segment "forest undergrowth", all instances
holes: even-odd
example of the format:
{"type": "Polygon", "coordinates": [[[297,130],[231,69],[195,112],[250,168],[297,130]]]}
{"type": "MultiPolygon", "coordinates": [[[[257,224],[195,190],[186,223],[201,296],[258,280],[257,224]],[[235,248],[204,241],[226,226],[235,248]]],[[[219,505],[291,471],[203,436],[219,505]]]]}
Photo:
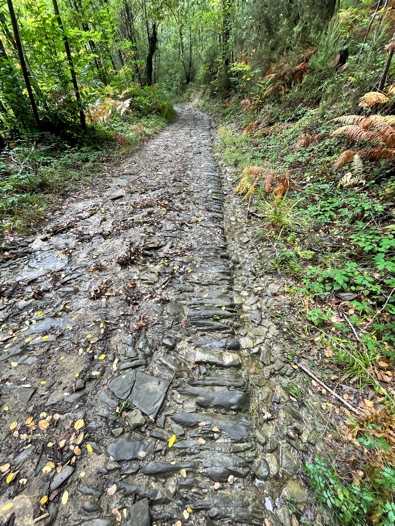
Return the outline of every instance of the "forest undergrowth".
{"type": "Polygon", "coordinates": [[[208,99],[201,104],[217,118],[219,125],[219,150],[224,161],[241,175],[234,192],[245,200],[247,221],[265,252],[267,270],[283,279],[291,309],[273,313],[292,335],[296,351],[287,358],[295,364],[305,363],[327,387],[339,395],[344,405],[331,396],[330,392],[313,380],[312,386],[318,397],[317,415],[330,430],[324,439],[327,453],[306,466],[311,487],[324,509],[325,524],[381,524],[387,526],[395,524],[395,415],[394,411],[395,317],[395,172],[394,168],[395,146],[395,69],[388,69],[385,85],[378,89],[393,43],[385,48],[385,41],[391,38],[393,11],[386,30],[377,39],[375,53],[365,52],[360,42],[366,36],[367,24],[349,10],[340,14],[340,21],[330,25],[316,49],[290,53],[263,75],[254,75],[246,59],[233,70],[234,95],[215,103],[208,99]],[[338,41],[348,33],[348,57],[342,65],[338,41]]]}
{"type": "Polygon", "coordinates": [[[75,127],[56,134],[47,132],[18,135],[9,139],[0,154],[0,237],[5,234],[26,232],[37,220],[42,220],[61,199],[92,183],[96,177],[101,177],[106,163],[116,162],[124,156],[131,153],[145,140],[164,127],[176,115],[170,99],[162,88],[155,86],[141,88],[133,85],[118,95],[110,85],[96,92],[96,97],[86,110],[87,130],[83,131],[75,127]]]}

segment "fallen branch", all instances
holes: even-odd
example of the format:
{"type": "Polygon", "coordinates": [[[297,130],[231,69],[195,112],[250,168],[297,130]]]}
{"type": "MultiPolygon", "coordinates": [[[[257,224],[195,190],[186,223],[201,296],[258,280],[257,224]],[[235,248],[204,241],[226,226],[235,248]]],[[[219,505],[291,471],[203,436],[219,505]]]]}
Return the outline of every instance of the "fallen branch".
{"type": "Polygon", "coordinates": [[[356,338],[359,342],[361,341],[359,336],[351,322],[348,317],[344,314],[343,313],[343,317],[346,321],[350,327],[356,338]]]}
{"type": "Polygon", "coordinates": [[[326,390],[330,393],[341,402],[349,409],[356,414],[360,415],[363,412],[350,404],[342,398],[335,392],[331,389],[323,382],[311,372],[311,371],[301,364],[297,364],[300,369],[301,369],[308,375],[318,383],[326,390]]]}

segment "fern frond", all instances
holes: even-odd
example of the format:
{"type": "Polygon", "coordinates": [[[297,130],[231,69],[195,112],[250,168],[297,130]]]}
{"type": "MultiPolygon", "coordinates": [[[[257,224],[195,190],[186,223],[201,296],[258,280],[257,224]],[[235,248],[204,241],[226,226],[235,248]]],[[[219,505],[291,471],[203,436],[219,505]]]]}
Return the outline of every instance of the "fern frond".
{"type": "Polygon", "coordinates": [[[371,148],[369,149],[360,150],[357,154],[363,159],[376,160],[387,159],[391,159],[395,157],[395,149],[385,148],[380,149],[376,148],[371,148]]]}
{"type": "Polygon", "coordinates": [[[338,117],[332,120],[335,122],[338,122],[342,123],[346,125],[361,124],[359,123],[365,119],[365,117],[364,116],[354,115],[348,115],[344,116],[338,117]]]}
{"type": "Polygon", "coordinates": [[[366,182],[363,175],[364,166],[361,157],[356,153],[353,158],[352,171],[345,174],[338,183],[337,188],[344,188],[348,187],[357,186],[361,184],[365,184],[366,182]]]}
{"type": "Polygon", "coordinates": [[[361,177],[363,172],[364,166],[361,157],[357,154],[356,154],[353,159],[352,166],[352,170],[355,177],[361,177]]]}
{"type": "Polygon", "coordinates": [[[332,133],[331,136],[335,136],[344,134],[350,139],[360,142],[368,140],[371,141],[375,141],[385,145],[385,143],[380,133],[375,131],[369,131],[357,125],[348,125],[339,128],[332,133]]]}
{"type": "Polygon", "coordinates": [[[388,95],[392,96],[395,95],[395,85],[392,85],[388,87],[387,90],[388,95]]]}
{"type": "Polygon", "coordinates": [[[341,154],[337,160],[333,165],[333,169],[336,170],[344,166],[350,162],[354,157],[357,153],[353,150],[346,150],[341,154]]]}
{"type": "Polygon", "coordinates": [[[379,92],[368,92],[360,99],[359,106],[363,108],[370,108],[375,105],[378,104],[384,104],[390,102],[390,99],[385,95],[379,92]]]}

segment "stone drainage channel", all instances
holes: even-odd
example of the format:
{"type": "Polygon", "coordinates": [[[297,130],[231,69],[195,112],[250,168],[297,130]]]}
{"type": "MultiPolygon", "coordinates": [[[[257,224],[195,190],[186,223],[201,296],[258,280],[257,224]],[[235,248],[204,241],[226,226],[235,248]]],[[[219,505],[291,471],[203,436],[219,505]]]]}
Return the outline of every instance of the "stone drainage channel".
{"type": "Polygon", "coordinates": [[[176,121],[79,197],[69,198],[37,234],[12,246],[1,268],[0,335],[1,416],[0,439],[0,524],[31,525],[141,526],[200,525],[298,525],[297,514],[309,500],[302,481],[302,458],[316,440],[307,410],[291,399],[279,381],[295,374],[276,352],[277,329],[262,313],[276,285],[263,280],[260,294],[250,292],[251,254],[243,227],[232,214],[238,213],[228,180],[226,221],[229,241],[224,232],[224,192],[214,156],[209,117],[198,110],[180,106],[176,121]]]}

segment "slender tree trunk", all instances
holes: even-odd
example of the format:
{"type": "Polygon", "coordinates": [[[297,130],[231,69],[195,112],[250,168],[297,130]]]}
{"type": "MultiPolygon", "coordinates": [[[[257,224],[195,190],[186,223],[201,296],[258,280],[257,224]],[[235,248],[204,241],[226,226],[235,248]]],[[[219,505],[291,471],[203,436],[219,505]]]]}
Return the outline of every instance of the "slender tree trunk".
{"type": "Polygon", "coordinates": [[[86,130],[86,123],[84,111],[83,111],[81,98],[73,62],[69,44],[66,33],[65,33],[57,2],[57,0],[52,0],[59,27],[62,32],[64,45],[69,65],[70,72],[77,102],[79,107],[80,122],[83,130],[86,130]]]}
{"type": "Polygon", "coordinates": [[[153,61],[154,55],[157,49],[158,38],[157,37],[157,26],[156,22],[152,22],[152,29],[150,30],[148,21],[146,21],[147,28],[148,42],[148,50],[146,60],[146,79],[147,85],[152,85],[153,81],[153,61]]]}
{"type": "Polygon", "coordinates": [[[381,92],[383,90],[385,85],[390,68],[391,64],[395,51],[395,33],[394,33],[390,42],[386,48],[388,52],[388,56],[380,79],[378,83],[378,88],[381,92]]]}
{"type": "Polygon", "coordinates": [[[37,108],[32,89],[28,72],[25,60],[21,41],[17,22],[13,5],[12,0],[7,0],[8,6],[9,11],[13,29],[15,42],[24,79],[30,102],[36,125],[38,131],[41,131],[41,125],[37,108]]]}
{"type": "Polygon", "coordinates": [[[222,0],[223,19],[222,32],[222,43],[223,51],[222,49],[223,59],[223,69],[221,82],[222,86],[223,93],[225,96],[229,92],[230,86],[229,68],[230,62],[230,56],[231,52],[230,47],[230,38],[231,16],[231,9],[233,0],[222,0]]]}

